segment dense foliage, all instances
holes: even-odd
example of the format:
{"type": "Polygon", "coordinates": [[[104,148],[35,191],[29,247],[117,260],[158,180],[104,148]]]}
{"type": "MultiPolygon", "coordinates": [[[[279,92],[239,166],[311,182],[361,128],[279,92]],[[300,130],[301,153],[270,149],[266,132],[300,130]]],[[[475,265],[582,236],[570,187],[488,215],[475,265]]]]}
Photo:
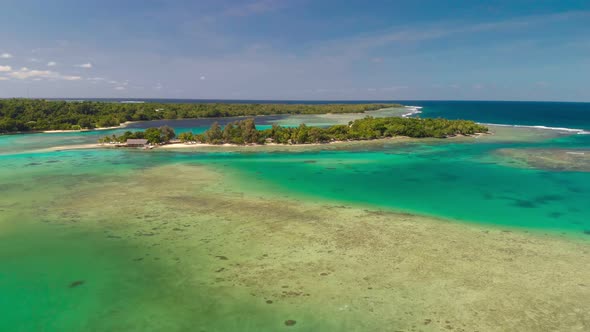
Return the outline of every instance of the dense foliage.
{"type": "Polygon", "coordinates": [[[0,133],[42,130],[74,130],[116,126],[127,121],[138,121],[214,117],[246,116],[284,114],[313,114],[336,113],[349,113],[362,112],[401,105],[393,104],[321,104],[313,105],[291,104],[239,104],[217,103],[187,104],[157,103],[117,103],[84,101],[80,102],[53,101],[30,99],[5,99],[0,101],[0,133]]]}
{"type": "Polygon", "coordinates": [[[152,127],[153,128],[148,128],[144,131],[139,131],[135,132],[127,131],[122,135],[118,136],[115,135],[107,136],[98,140],[99,143],[125,143],[129,139],[147,139],[148,143],[153,144],[157,144],[164,143],[168,142],[176,137],[174,130],[168,126],[163,126],[158,128],[152,127]]]}
{"type": "Polygon", "coordinates": [[[223,129],[216,122],[204,134],[194,134],[189,132],[180,134],[179,139],[183,142],[202,142],[214,144],[264,144],[270,142],[282,144],[293,144],[324,143],[333,141],[364,140],[402,136],[417,138],[431,137],[442,138],[459,135],[470,135],[487,132],[488,128],[471,121],[461,120],[405,118],[397,117],[379,118],[365,117],[367,118],[352,121],[347,125],[336,125],[325,128],[317,127],[310,127],[303,124],[297,127],[282,127],[275,124],[271,128],[263,130],[257,130],[253,118],[228,124],[223,129]]]}

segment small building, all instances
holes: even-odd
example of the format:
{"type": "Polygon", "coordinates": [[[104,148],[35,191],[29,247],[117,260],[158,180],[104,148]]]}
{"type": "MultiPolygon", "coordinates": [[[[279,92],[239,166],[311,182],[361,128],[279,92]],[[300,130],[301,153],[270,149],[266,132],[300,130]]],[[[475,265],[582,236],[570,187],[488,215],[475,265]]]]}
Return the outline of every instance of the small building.
{"type": "Polygon", "coordinates": [[[130,147],[144,147],[148,144],[148,140],[146,139],[127,139],[125,146],[130,147]]]}

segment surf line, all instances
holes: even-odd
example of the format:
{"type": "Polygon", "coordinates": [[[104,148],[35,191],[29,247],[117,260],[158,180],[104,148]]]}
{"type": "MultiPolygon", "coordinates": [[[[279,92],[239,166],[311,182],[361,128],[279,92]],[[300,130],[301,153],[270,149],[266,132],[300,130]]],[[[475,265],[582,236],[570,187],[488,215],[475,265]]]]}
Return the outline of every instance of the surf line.
{"type": "Polygon", "coordinates": [[[504,124],[486,123],[482,123],[480,124],[487,125],[505,127],[528,128],[536,129],[551,130],[565,132],[570,132],[584,135],[589,134],[590,134],[590,131],[587,131],[583,129],[568,128],[562,127],[552,127],[540,125],[520,125],[504,124]]]}

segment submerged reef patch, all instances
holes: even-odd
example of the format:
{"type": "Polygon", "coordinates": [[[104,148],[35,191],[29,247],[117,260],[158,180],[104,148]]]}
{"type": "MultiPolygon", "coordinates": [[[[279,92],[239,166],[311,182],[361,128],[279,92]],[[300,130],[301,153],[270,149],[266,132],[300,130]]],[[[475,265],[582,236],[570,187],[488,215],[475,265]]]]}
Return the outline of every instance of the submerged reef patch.
{"type": "Polygon", "coordinates": [[[505,164],[517,167],[524,164],[527,167],[553,171],[571,171],[590,172],[590,150],[584,149],[563,149],[553,148],[549,149],[535,148],[506,148],[496,150],[495,154],[505,159],[505,164]]]}

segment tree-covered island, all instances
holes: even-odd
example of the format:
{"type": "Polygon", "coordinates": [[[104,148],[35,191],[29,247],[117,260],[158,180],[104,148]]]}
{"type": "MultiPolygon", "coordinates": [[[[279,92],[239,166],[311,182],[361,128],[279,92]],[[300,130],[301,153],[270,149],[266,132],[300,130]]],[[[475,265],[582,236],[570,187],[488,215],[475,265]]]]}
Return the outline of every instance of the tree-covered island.
{"type": "MultiPolygon", "coordinates": [[[[346,141],[369,140],[396,137],[424,138],[428,137],[439,138],[445,138],[460,135],[468,136],[488,132],[488,128],[472,121],[464,120],[430,119],[393,117],[381,118],[365,117],[367,118],[352,121],[347,125],[334,125],[326,128],[318,127],[310,127],[302,124],[297,127],[284,127],[274,124],[271,128],[260,130],[256,128],[254,119],[247,119],[230,123],[222,128],[216,121],[206,132],[199,134],[185,132],[178,135],[178,141],[184,143],[189,142],[215,144],[233,144],[237,145],[274,143],[279,144],[297,144],[328,143],[338,141],[346,141]]],[[[147,139],[149,143],[154,144],[166,143],[176,137],[172,128],[165,126],[158,128],[149,128],[142,132],[127,132],[120,136],[107,136],[99,140],[100,143],[124,143],[127,139],[138,138],[147,139]]]]}
{"type": "Polygon", "coordinates": [[[75,130],[100,128],[117,126],[128,121],[143,121],[177,119],[224,117],[292,114],[360,113],[386,108],[403,106],[396,104],[246,104],[222,103],[130,103],[83,101],[54,101],[38,99],[0,99],[0,133],[55,130],[75,130]]]}
{"type": "Polygon", "coordinates": [[[174,129],[168,126],[163,126],[159,127],[154,127],[148,128],[144,131],[127,131],[121,135],[118,136],[114,134],[110,136],[106,136],[98,140],[99,143],[125,143],[129,139],[146,139],[149,144],[157,145],[158,144],[168,143],[176,137],[174,129]]]}

